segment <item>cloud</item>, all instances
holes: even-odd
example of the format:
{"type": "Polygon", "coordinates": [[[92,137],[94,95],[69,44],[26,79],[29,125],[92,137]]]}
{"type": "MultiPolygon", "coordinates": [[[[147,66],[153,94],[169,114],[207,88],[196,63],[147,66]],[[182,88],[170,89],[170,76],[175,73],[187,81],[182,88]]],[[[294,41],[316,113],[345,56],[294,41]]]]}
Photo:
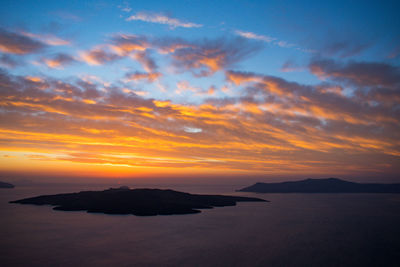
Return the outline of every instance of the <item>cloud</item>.
{"type": "Polygon", "coordinates": [[[275,44],[283,48],[289,48],[294,47],[297,45],[289,43],[285,41],[278,41],[276,42],[275,43],[275,44]]]}
{"type": "Polygon", "coordinates": [[[2,66],[8,68],[14,68],[21,65],[22,64],[21,62],[10,55],[8,54],[1,54],[0,57],[0,66],[2,66]]]}
{"type": "Polygon", "coordinates": [[[150,47],[151,45],[147,39],[146,37],[142,36],[127,34],[121,34],[114,36],[112,39],[112,45],[110,46],[112,50],[116,53],[121,56],[126,55],[132,52],[140,52],[144,51],[150,47]]]}
{"type": "Polygon", "coordinates": [[[46,47],[44,43],[33,39],[27,36],[14,32],[8,31],[4,29],[0,28],[0,51],[4,53],[24,55],[22,54],[30,54],[38,52],[46,47]]]}
{"type": "Polygon", "coordinates": [[[286,72],[290,72],[305,71],[307,68],[300,66],[295,63],[291,61],[287,61],[282,65],[281,70],[281,71],[286,72]]]}
{"type": "Polygon", "coordinates": [[[21,34],[28,37],[33,38],[46,44],[52,46],[58,46],[69,45],[71,44],[70,41],[65,40],[60,38],[53,35],[48,35],[50,34],[45,35],[35,34],[27,32],[21,32],[21,34]]]}
{"type": "Polygon", "coordinates": [[[67,54],[61,53],[59,53],[52,56],[53,57],[46,58],[42,58],[42,62],[43,62],[50,68],[63,68],[63,67],[71,64],[77,62],[73,57],[67,54]]]}
{"type": "Polygon", "coordinates": [[[235,33],[240,36],[248,39],[252,39],[259,40],[269,43],[275,40],[277,39],[269,36],[261,35],[260,35],[250,32],[246,32],[238,30],[236,30],[235,33]]]}
{"type": "Polygon", "coordinates": [[[153,45],[157,50],[160,54],[171,54],[175,52],[180,49],[195,47],[196,46],[180,38],[160,38],[152,41],[153,45]]]}
{"type": "Polygon", "coordinates": [[[120,56],[112,51],[109,50],[107,46],[98,46],[88,51],[81,52],[80,54],[80,58],[85,62],[90,65],[102,65],[108,62],[111,62],[121,58],[120,56]]]}
{"type": "Polygon", "coordinates": [[[365,96],[356,95],[347,97],[343,94],[341,89],[334,85],[327,84],[316,86],[308,86],[286,81],[286,80],[273,76],[259,75],[247,72],[238,72],[230,71],[226,73],[228,80],[238,86],[245,86],[247,93],[241,101],[248,103],[255,103],[258,107],[257,111],[264,109],[270,109],[271,112],[293,115],[300,114],[306,117],[314,117],[319,119],[324,122],[331,121],[342,121],[354,125],[369,125],[373,121],[378,122],[389,121],[394,122],[399,120],[393,115],[399,113],[394,106],[388,106],[385,98],[375,98],[376,104],[371,106],[371,99],[365,96]],[[259,103],[267,103],[266,105],[262,104],[259,103]]]}
{"type": "Polygon", "coordinates": [[[137,52],[132,55],[132,59],[133,58],[142,64],[143,67],[145,71],[150,72],[154,72],[156,71],[158,67],[154,60],[150,57],[148,53],[144,52],[137,52]]]}
{"type": "Polygon", "coordinates": [[[328,56],[336,56],[341,58],[345,58],[355,56],[359,54],[371,46],[372,43],[357,43],[353,40],[351,41],[338,41],[330,43],[326,45],[322,48],[323,53],[327,55],[328,56]]]}
{"type": "Polygon", "coordinates": [[[311,72],[321,78],[327,78],[335,80],[347,82],[359,86],[375,86],[384,87],[386,86],[392,88],[396,87],[400,85],[400,68],[386,63],[368,62],[360,62],[352,61],[345,63],[340,63],[336,61],[327,59],[315,59],[310,62],[309,68],[311,72]]]}
{"type": "Polygon", "coordinates": [[[156,72],[152,73],[134,72],[135,73],[130,73],[126,74],[126,78],[129,82],[130,81],[147,80],[147,82],[153,82],[160,78],[161,77],[161,73],[156,72]]]}
{"type": "Polygon", "coordinates": [[[198,42],[187,43],[179,48],[176,48],[173,53],[170,54],[173,60],[174,65],[179,69],[188,70],[192,71],[194,75],[201,77],[204,76],[209,76],[220,70],[230,67],[239,62],[246,59],[259,50],[259,46],[252,45],[241,39],[227,40],[229,39],[219,39],[217,40],[205,40],[198,42]]]}
{"type": "Polygon", "coordinates": [[[201,133],[202,131],[202,129],[200,128],[196,128],[192,127],[184,126],[184,131],[190,133],[201,133]]]}
{"type": "MultiPolygon", "coordinates": [[[[38,150],[45,151],[53,161],[68,161],[77,163],[153,167],[187,167],[250,172],[272,173],[283,169],[294,173],[305,169],[323,173],[338,169],[346,171],[363,169],[373,171],[383,170],[379,164],[389,163],[395,166],[400,157],[399,128],[399,70],[397,66],[384,63],[351,61],[343,63],[337,61],[314,58],[307,67],[315,74],[326,79],[319,84],[307,85],[264,74],[232,70],[260,49],[259,43],[249,41],[243,38],[188,41],[184,39],[121,34],[111,37],[108,43],[99,45],[81,53],[79,59],[67,54],[49,54],[41,60],[50,67],[61,68],[80,60],[92,65],[101,65],[124,58],[136,60],[142,65],[143,70],[120,74],[127,81],[138,81],[158,84],[165,66],[160,64],[166,62],[174,67],[176,72],[189,72],[198,77],[210,76],[216,73],[226,76],[225,86],[232,92],[229,97],[219,98],[216,87],[207,85],[201,81],[195,85],[178,77],[177,92],[187,92],[199,100],[194,103],[179,103],[162,96],[162,100],[153,99],[146,94],[146,83],[118,83],[105,82],[97,77],[70,78],[64,79],[32,74],[25,76],[12,75],[5,70],[0,70],[0,140],[3,151],[25,151],[35,154],[38,150]],[[162,57],[167,60],[154,61],[162,57]],[[61,151],[63,155],[53,156],[61,151]],[[357,160],[349,161],[352,156],[357,160]]],[[[19,56],[7,54],[3,56],[5,61],[19,56]]],[[[292,62],[287,62],[286,68],[297,68],[292,62]]]]}
{"type": "Polygon", "coordinates": [[[235,34],[247,39],[257,40],[272,44],[283,48],[294,48],[301,51],[309,53],[310,52],[312,52],[312,50],[303,49],[294,44],[289,43],[285,41],[279,40],[276,38],[264,35],[261,35],[251,32],[237,30],[236,29],[235,34]]]}
{"type": "Polygon", "coordinates": [[[181,94],[184,92],[191,92],[195,94],[196,95],[212,95],[215,93],[216,89],[214,86],[211,86],[207,89],[203,89],[199,87],[192,86],[188,81],[185,80],[178,82],[176,86],[177,88],[174,93],[181,94]]]}
{"type": "Polygon", "coordinates": [[[121,5],[116,6],[121,10],[121,11],[129,13],[132,9],[129,5],[129,3],[127,2],[125,2],[121,5]]]}
{"type": "Polygon", "coordinates": [[[168,25],[172,30],[177,27],[192,28],[196,28],[201,27],[204,25],[188,22],[184,22],[174,18],[161,14],[155,13],[141,12],[137,12],[136,14],[129,17],[125,20],[128,21],[136,20],[147,22],[162,24],[168,25]]]}
{"type": "Polygon", "coordinates": [[[205,40],[189,41],[178,38],[151,38],[141,35],[119,34],[112,37],[111,42],[107,44],[101,44],[89,50],[80,53],[80,58],[84,61],[91,65],[100,65],[126,57],[136,60],[142,65],[144,70],[149,73],[154,73],[158,72],[158,66],[152,55],[156,52],[162,56],[172,60],[172,65],[176,71],[189,71],[198,77],[202,77],[209,76],[220,70],[233,66],[249,57],[260,49],[259,44],[250,43],[243,38],[227,39],[222,38],[213,40],[203,39],[205,40]]]}
{"type": "Polygon", "coordinates": [[[40,83],[38,82],[43,82],[43,81],[40,77],[32,76],[26,76],[25,79],[33,82],[40,83]]]}
{"type": "MultiPolygon", "coordinates": [[[[121,88],[114,84],[100,90],[104,85],[79,79],[62,80],[49,77],[17,76],[2,70],[0,74],[0,138],[2,151],[23,151],[27,154],[40,154],[56,161],[90,164],[85,166],[95,166],[106,164],[113,166],[168,168],[195,168],[204,170],[263,173],[312,173],[322,174],[339,170],[347,173],[357,171],[374,172],[387,171],[388,166],[398,166],[400,153],[399,109],[394,106],[369,105],[368,100],[357,95],[349,96],[337,93],[325,83],[317,86],[310,86],[292,82],[276,77],[248,72],[226,71],[227,80],[241,92],[239,96],[223,99],[215,98],[199,104],[183,104],[140,97],[127,87],[121,88]]],[[[399,167],[390,167],[392,171],[399,172],[399,167]]]]}
{"type": "Polygon", "coordinates": [[[139,62],[143,67],[146,72],[155,73],[158,67],[155,61],[150,55],[150,49],[154,48],[155,46],[147,37],[143,36],[134,35],[126,34],[119,34],[114,36],[111,40],[112,44],[108,45],[111,51],[121,57],[129,57],[139,62]]]}

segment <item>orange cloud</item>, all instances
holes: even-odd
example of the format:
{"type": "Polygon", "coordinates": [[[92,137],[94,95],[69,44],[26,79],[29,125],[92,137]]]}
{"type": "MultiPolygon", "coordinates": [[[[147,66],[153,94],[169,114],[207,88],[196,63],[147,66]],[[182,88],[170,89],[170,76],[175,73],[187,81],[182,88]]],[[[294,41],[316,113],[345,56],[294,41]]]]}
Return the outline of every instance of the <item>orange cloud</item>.
{"type": "Polygon", "coordinates": [[[42,61],[50,68],[62,68],[65,66],[73,63],[77,61],[71,56],[66,54],[61,53],[54,56],[50,58],[43,58],[42,61]]]}
{"type": "MultiPolygon", "coordinates": [[[[236,87],[244,86],[241,96],[229,99],[211,99],[202,104],[184,104],[143,98],[128,89],[114,86],[112,90],[101,91],[92,80],[65,81],[41,77],[30,76],[22,78],[1,71],[0,118],[0,152],[6,155],[41,155],[19,157],[19,162],[29,169],[50,171],[52,167],[68,166],[77,171],[81,169],[98,174],[107,169],[107,175],[136,175],[140,173],[227,173],[231,174],[324,173],[349,173],[363,169],[374,172],[387,171],[398,172],[400,149],[398,125],[398,118],[391,107],[371,106],[364,105],[362,98],[351,98],[318,88],[288,82],[282,79],[250,73],[227,72],[227,77],[236,87]]],[[[1,157],[0,168],[18,170],[17,166],[8,164],[12,159],[1,157]]],[[[189,82],[179,84],[185,90],[192,90],[189,82]]],[[[205,93],[212,92],[212,88],[200,90],[205,93]]],[[[142,79],[148,79],[150,74],[145,72],[142,79]]]]}
{"type": "Polygon", "coordinates": [[[18,33],[5,30],[0,28],[0,51],[4,53],[17,54],[28,54],[37,52],[45,48],[47,46],[43,43],[18,33]]]}
{"type": "Polygon", "coordinates": [[[208,89],[204,89],[197,87],[189,85],[191,84],[187,81],[181,81],[177,83],[177,88],[174,93],[181,94],[188,91],[189,91],[197,95],[212,95],[215,93],[216,89],[214,86],[210,86],[208,89]]]}
{"type": "Polygon", "coordinates": [[[26,79],[33,82],[40,82],[44,81],[39,77],[33,76],[26,76],[25,79],[26,79]]]}
{"type": "Polygon", "coordinates": [[[118,55],[111,52],[107,50],[107,47],[103,46],[98,46],[88,51],[82,52],[80,54],[81,59],[85,62],[90,65],[100,65],[116,60],[120,58],[118,55]]]}
{"type": "MultiPolygon", "coordinates": [[[[171,55],[177,68],[192,71],[197,76],[209,76],[220,70],[224,69],[237,63],[248,57],[254,52],[258,50],[258,46],[252,46],[241,40],[232,41],[220,39],[216,41],[205,41],[197,43],[193,43],[189,46],[176,49],[171,55]]],[[[166,47],[169,47],[168,43],[166,47]]]]}
{"type": "Polygon", "coordinates": [[[124,34],[120,34],[120,35],[115,36],[112,41],[114,43],[109,46],[116,53],[121,56],[126,55],[129,53],[134,52],[142,52],[151,47],[151,45],[148,41],[147,39],[142,36],[124,34]]]}
{"type": "Polygon", "coordinates": [[[21,32],[22,35],[36,39],[48,45],[55,46],[70,45],[71,43],[71,42],[60,38],[53,35],[45,35],[35,34],[27,32],[21,32]]]}
{"type": "Polygon", "coordinates": [[[133,53],[132,58],[133,58],[141,63],[145,71],[150,72],[154,72],[157,70],[157,66],[153,59],[146,53],[144,52],[139,52],[134,54],[133,53]]]}
{"type": "Polygon", "coordinates": [[[126,79],[130,81],[145,80],[147,80],[147,82],[153,82],[158,79],[161,75],[162,74],[157,72],[155,73],[148,73],[134,72],[136,73],[128,74],[126,75],[126,79]]]}

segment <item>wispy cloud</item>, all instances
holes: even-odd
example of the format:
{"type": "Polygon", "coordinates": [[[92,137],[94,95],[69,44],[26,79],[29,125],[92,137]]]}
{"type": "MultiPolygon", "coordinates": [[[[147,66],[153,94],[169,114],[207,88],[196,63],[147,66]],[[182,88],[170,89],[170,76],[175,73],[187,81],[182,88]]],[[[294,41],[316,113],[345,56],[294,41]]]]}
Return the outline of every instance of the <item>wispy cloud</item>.
{"type": "Polygon", "coordinates": [[[295,62],[288,60],[282,65],[281,70],[281,71],[286,72],[293,72],[304,71],[308,69],[306,67],[297,65],[295,62]]]}
{"type": "Polygon", "coordinates": [[[41,61],[44,63],[50,68],[54,68],[58,69],[71,64],[78,61],[75,58],[67,54],[63,53],[59,53],[50,57],[44,58],[43,57],[41,61]]]}
{"type": "Polygon", "coordinates": [[[116,60],[120,58],[120,56],[112,51],[110,51],[111,49],[106,45],[100,45],[88,51],[81,52],[80,54],[80,58],[85,62],[90,65],[102,65],[108,62],[111,62],[116,60]]]}
{"type": "Polygon", "coordinates": [[[360,43],[353,39],[351,40],[338,41],[332,42],[326,45],[321,49],[323,54],[327,56],[333,57],[334,56],[338,57],[343,58],[351,57],[359,54],[370,47],[372,44],[371,42],[367,43],[360,43]]]}
{"type": "Polygon", "coordinates": [[[190,22],[184,22],[178,19],[170,17],[169,16],[157,13],[139,12],[136,13],[136,14],[129,17],[125,20],[128,21],[137,20],[147,22],[162,24],[168,25],[169,27],[173,29],[177,27],[192,28],[198,28],[203,26],[202,24],[198,24],[190,22]]]}
{"type": "Polygon", "coordinates": [[[111,47],[114,51],[115,52],[121,56],[125,56],[130,53],[133,52],[141,52],[147,50],[150,46],[151,48],[151,43],[148,41],[146,37],[142,36],[135,35],[129,34],[121,34],[114,36],[112,39],[112,43],[111,47]]]}
{"type": "Polygon", "coordinates": [[[13,55],[7,54],[4,54],[0,55],[0,66],[8,68],[14,68],[22,64],[21,63],[21,62],[16,59],[11,56],[13,55]]]}
{"type": "Polygon", "coordinates": [[[188,81],[184,80],[185,81],[181,81],[176,84],[177,90],[176,88],[175,93],[179,95],[183,93],[183,92],[187,92],[190,91],[190,92],[195,94],[196,95],[212,95],[215,93],[216,89],[214,86],[210,86],[208,89],[204,89],[194,86],[190,85],[190,84],[188,81]]]}
{"type": "Polygon", "coordinates": [[[15,32],[10,31],[0,28],[0,51],[5,53],[16,54],[28,54],[37,52],[45,48],[47,45],[42,42],[31,38],[31,37],[15,32]]]}
{"type": "Polygon", "coordinates": [[[343,81],[358,86],[365,86],[369,87],[373,86],[386,87],[398,89],[400,84],[400,68],[396,66],[385,63],[369,62],[362,62],[352,61],[345,63],[343,63],[328,59],[313,59],[309,65],[309,68],[312,73],[322,78],[327,78],[339,81],[343,81]]]}
{"type": "MultiPolygon", "coordinates": [[[[202,77],[209,76],[220,70],[233,66],[249,57],[257,51],[259,50],[259,46],[250,44],[244,40],[228,39],[218,39],[216,40],[204,40],[196,42],[187,42],[181,41],[182,46],[176,46],[179,42],[174,43],[176,47],[170,55],[173,59],[174,66],[181,70],[191,71],[195,76],[202,77]]],[[[166,40],[167,45],[168,47],[168,40],[166,40]]]]}
{"type": "Polygon", "coordinates": [[[236,29],[235,34],[240,36],[244,38],[262,41],[268,43],[284,48],[293,48],[300,51],[308,53],[312,53],[316,51],[314,51],[309,49],[304,49],[300,47],[295,44],[290,43],[286,41],[278,40],[277,38],[269,36],[263,35],[258,34],[251,32],[237,30],[236,29]]]}
{"type": "Polygon", "coordinates": [[[259,40],[269,43],[275,40],[277,39],[269,36],[261,35],[256,34],[252,32],[246,32],[238,30],[236,30],[235,33],[240,36],[248,39],[252,39],[259,40]]]}
{"type": "Polygon", "coordinates": [[[179,38],[146,38],[146,36],[121,34],[113,37],[111,45],[108,45],[112,52],[122,57],[127,56],[141,63],[145,71],[153,73],[157,71],[158,66],[152,57],[150,56],[152,51],[156,51],[162,56],[171,58],[173,67],[179,71],[191,71],[195,76],[202,77],[209,76],[220,70],[224,69],[242,61],[261,49],[259,45],[239,38],[231,38],[209,39],[190,41],[179,38]]]}
{"type": "Polygon", "coordinates": [[[22,35],[36,39],[48,45],[55,46],[70,45],[71,43],[70,41],[66,40],[63,39],[56,36],[47,34],[45,35],[40,34],[36,34],[28,32],[22,31],[24,32],[21,32],[22,35]]]}
{"type": "Polygon", "coordinates": [[[129,4],[128,2],[124,2],[123,4],[117,6],[117,9],[118,7],[121,11],[126,12],[127,12],[127,13],[131,11],[132,9],[129,4]]]}
{"type": "Polygon", "coordinates": [[[153,82],[159,78],[160,76],[161,78],[161,73],[157,72],[151,73],[136,72],[132,73],[128,73],[126,76],[126,80],[131,81],[145,80],[148,82],[153,82]]]}
{"type": "Polygon", "coordinates": [[[154,72],[156,71],[158,67],[154,60],[152,59],[148,53],[144,52],[137,52],[132,55],[132,57],[140,63],[141,63],[145,71],[150,72],[154,72]]]}

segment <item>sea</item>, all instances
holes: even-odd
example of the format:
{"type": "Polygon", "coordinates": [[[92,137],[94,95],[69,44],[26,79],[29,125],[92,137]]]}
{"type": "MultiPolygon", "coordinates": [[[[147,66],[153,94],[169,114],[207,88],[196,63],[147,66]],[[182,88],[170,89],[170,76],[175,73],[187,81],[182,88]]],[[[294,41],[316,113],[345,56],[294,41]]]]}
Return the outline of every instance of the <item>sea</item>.
{"type": "Polygon", "coordinates": [[[81,211],[54,211],[51,206],[42,206],[13,204],[7,203],[13,200],[41,195],[106,189],[116,185],[98,184],[31,184],[18,186],[13,189],[0,189],[0,266],[221,266],[400,266],[400,194],[262,194],[235,192],[235,190],[250,184],[186,184],[166,183],[148,184],[144,182],[139,184],[124,184],[134,188],[165,188],[192,193],[234,195],[264,198],[271,202],[245,202],[229,207],[220,207],[204,210],[197,214],[138,217],[131,215],[116,215],[94,214],[81,211]]]}

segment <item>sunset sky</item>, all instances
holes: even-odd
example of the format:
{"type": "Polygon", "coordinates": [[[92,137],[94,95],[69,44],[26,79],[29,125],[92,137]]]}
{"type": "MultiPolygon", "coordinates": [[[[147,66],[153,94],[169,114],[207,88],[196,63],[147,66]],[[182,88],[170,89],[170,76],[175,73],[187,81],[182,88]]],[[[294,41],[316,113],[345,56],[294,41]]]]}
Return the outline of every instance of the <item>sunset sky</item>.
{"type": "Polygon", "coordinates": [[[388,177],[400,181],[400,33],[399,4],[395,1],[87,1],[28,1],[2,0],[0,4],[0,175],[28,175],[108,177],[116,178],[131,177],[249,176],[282,177],[370,177],[383,181],[388,177]]]}

